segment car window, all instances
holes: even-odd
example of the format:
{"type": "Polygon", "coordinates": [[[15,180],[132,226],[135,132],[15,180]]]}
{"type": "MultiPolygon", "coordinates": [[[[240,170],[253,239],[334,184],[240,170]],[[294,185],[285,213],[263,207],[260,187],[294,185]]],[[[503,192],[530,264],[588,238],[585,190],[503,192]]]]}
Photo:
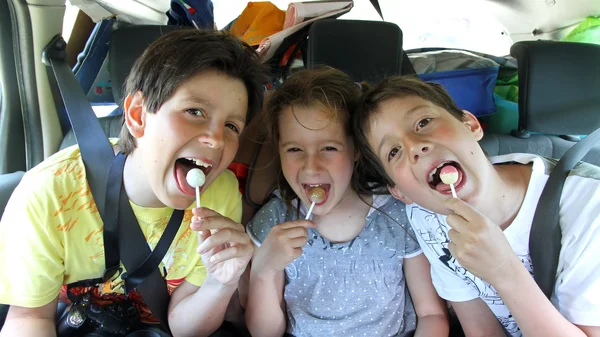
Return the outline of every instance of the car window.
{"type": "Polygon", "coordinates": [[[68,0],[65,5],[66,6],[65,11],[63,22],[63,26],[62,35],[65,41],[69,41],[69,38],[73,29],[79,10],[80,8],[73,6],[68,0]]]}
{"type": "Polygon", "coordinates": [[[439,47],[465,49],[500,56],[508,55],[512,41],[501,24],[490,14],[475,6],[466,11],[464,6],[457,7],[453,1],[437,1],[433,0],[411,1],[379,0],[386,21],[395,23],[403,30],[403,46],[405,50],[428,47],[439,47]]]}
{"type": "MultiPolygon", "coordinates": [[[[426,0],[418,1],[379,0],[385,21],[397,24],[403,30],[403,48],[407,50],[428,47],[439,47],[465,49],[499,56],[508,55],[512,41],[501,24],[489,14],[477,7],[465,11],[464,6],[459,9],[452,1],[426,0]]],[[[231,22],[243,11],[247,4],[247,0],[229,0],[227,1],[214,1],[214,12],[217,28],[221,29],[231,22]]],[[[344,19],[381,21],[381,18],[369,0],[355,0],[353,9],[339,18],[344,19]]],[[[272,0],[271,2],[281,9],[286,10],[290,0],[272,0]]]]}

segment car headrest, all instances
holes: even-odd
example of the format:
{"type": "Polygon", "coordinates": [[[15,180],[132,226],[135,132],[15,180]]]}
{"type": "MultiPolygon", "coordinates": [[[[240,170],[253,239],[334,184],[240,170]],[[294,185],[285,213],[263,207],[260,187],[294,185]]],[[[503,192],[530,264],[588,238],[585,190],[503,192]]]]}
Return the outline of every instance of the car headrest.
{"type": "Polygon", "coordinates": [[[113,94],[116,103],[122,108],[123,93],[125,81],[137,58],[141,56],[144,51],[150,44],[161,36],[169,32],[181,28],[177,26],[145,25],[138,25],[119,28],[112,32],[111,41],[111,45],[109,53],[110,70],[113,94]]]}
{"type": "Polygon", "coordinates": [[[401,74],[401,70],[403,53],[402,48],[402,32],[397,25],[386,22],[351,20],[321,20],[312,24],[308,32],[307,63],[307,68],[312,68],[319,65],[327,65],[343,71],[350,75],[355,81],[361,81],[376,82],[388,76],[401,74]]]}
{"type": "Polygon", "coordinates": [[[579,135],[588,134],[600,127],[600,97],[598,90],[600,83],[600,45],[582,43],[547,41],[527,41],[515,43],[510,50],[511,55],[516,58],[518,63],[519,105],[519,130],[524,130],[549,134],[566,135],[579,135]]]}

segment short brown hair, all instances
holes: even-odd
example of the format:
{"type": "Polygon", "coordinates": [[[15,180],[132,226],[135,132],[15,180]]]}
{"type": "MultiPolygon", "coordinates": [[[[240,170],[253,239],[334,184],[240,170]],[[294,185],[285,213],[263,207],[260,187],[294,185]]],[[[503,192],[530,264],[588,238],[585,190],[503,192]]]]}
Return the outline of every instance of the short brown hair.
{"type": "MultiPolygon", "coordinates": [[[[360,100],[362,89],[366,88],[366,84],[356,83],[348,75],[341,71],[331,67],[324,66],[313,69],[302,70],[292,75],[276,90],[263,111],[265,124],[267,131],[267,137],[276,148],[280,139],[279,120],[281,115],[284,110],[291,107],[319,109],[329,114],[330,120],[342,123],[347,136],[351,136],[352,132],[351,125],[351,114],[355,109],[360,100]]],[[[288,204],[297,197],[281,172],[278,179],[278,186],[282,197],[288,204]]],[[[353,174],[352,183],[353,189],[360,181],[359,176],[355,170],[353,174]]]]}
{"type": "Polygon", "coordinates": [[[379,107],[382,103],[390,99],[400,99],[408,97],[418,97],[431,103],[445,110],[460,121],[463,121],[465,114],[456,104],[452,98],[440,84],[423,81],[413,76],[394,76],[385,79],[380,83],[364,94],[361,102],[357,105],[357,109],[353,115],[352,123],[354,132],[354,139],[361,155],[361,160],[368,171],[377,178],[372,188],[379,188],[383,185],[394,186],[394,183],[385,172],[380,161],[368,145],[369,127],[373,118],[377,115],[379,107]]]}
{"type": "MultiPolygon", "coordinates": [[[[125,83],[124,97],[141,92],[145,99],[145,107],[149,113],[156,113],[165,101],[169,99],[181,84],[198,73],[209,70],[215,70],[243,82],[246,88],[248,97],[248,108],[246,120],[248,121],[261,109],[266,78],[265,68],[260,64],[257,54],[252,48],[234,36],[227,33],[189,28],[183,28],[171,32],[164,35],[152,43],[136,61],[125,83]]],[[[136,148],[136,141],[124,123],[120,135],[120,148],[123,153],[129,154],[136,148]]]]}

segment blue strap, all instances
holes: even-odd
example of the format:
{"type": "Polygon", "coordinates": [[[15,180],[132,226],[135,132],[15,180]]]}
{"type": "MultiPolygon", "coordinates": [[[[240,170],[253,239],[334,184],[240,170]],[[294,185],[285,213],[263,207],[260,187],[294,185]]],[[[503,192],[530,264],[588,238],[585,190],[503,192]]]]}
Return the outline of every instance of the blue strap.
{"type": "Polygon", "coordinates": [[[90,90],[109,52],[112,27],[114,20],[110,19],[111,20],[104,20],[96,24],[89,38],[83,51],[78,56],[78,61],[72,70],[75,76],[83,90],[83,92],[87,94],[90,90]]]}
{"type": "Polygon", "coordinates": [[[203,29],[214,29],[214,7],[211,0],[172,0],[170,9],[166,14],[168,18],[168,25],[188,26],[203,29]]]}

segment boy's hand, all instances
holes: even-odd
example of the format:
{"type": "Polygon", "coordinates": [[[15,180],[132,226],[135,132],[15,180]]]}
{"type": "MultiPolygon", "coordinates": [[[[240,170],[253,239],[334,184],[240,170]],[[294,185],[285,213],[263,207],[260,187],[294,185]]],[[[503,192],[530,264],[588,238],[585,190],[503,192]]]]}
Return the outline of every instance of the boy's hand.
{"type": "Polygon", "coordinates": [[[197,251],[200,255],[208,273],[221,284],[231,286],[237,286],[238,282],[253,254],[254,249],[251,241],[249,237],[245,232],[243,225],[239,224],[228,218],[223,216],[212,210],[205,208],[195,208],[193,211],[194,215],[190,228],[195,231],[199,231],[198,236],[199,244],[197,251]]]}
{"type": "Polygon", "coordinates": [[[297,258],[302,255],[302,248],[307,242],[308,233],[307,228],[315,228],[315,223],[305,220],[299,220],[284,223],[274,226],[270,231],[258,250],[253,260],[253,270],[262,273],[275,273],[283,270],[290,263],[297,258]]]}
{"type": "Polygon", "coordinates": [[[506,277],[511,275],[512,268],[521,264],[504,235],[500,227],[462,200],[455,198],[446,200],[445,206],[451,211],[447,218],[448,225],[452,227],[448,234],[451,241],[448,245],[448,249],[461,265],[475,275],[487,281],[492,285],[506,277]]]}

